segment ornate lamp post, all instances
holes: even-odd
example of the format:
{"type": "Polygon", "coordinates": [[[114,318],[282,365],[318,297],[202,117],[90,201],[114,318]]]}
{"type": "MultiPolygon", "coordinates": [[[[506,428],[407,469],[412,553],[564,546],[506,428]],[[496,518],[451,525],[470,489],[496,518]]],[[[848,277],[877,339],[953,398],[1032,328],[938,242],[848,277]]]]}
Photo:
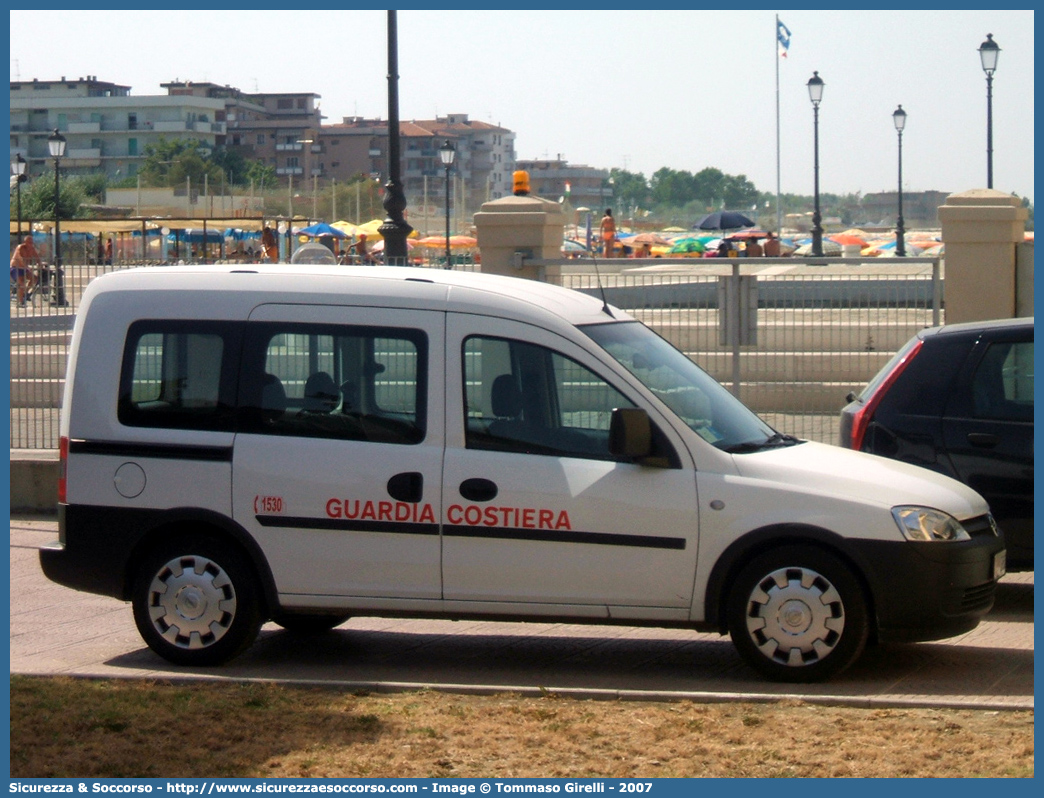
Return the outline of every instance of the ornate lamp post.
{"type": "Polygon", "coordinates": [[[987,87],[987,188],[993,188],[993,173],[992,158],[993,152],[992,129],[992,90],[993,74],[996,69],[1000,50],[999,46],[993,41],[992,34],[987,34],[987,38],[978,49],[980,56],[982,68],[986,75],[987,87]]]}
{"type": "Polygon", "coordinates": [[[388,264],[404,265],[408,263],[408,256],[406,239],[413,229],[403,217],[407,202],[400,178],[400,141],[398,95],[397,52],[397,12],[389,9],[387,20],[388,50],[388,101],[389,109],[388,120],[389,138],[388,161],[389,179],[385,186],[385,197],[383,203],[387,215],[379,230],[385,242],[385,259],[388,264]]]}
{"type": "Polygon", "coordinates": [[[818,72],[814,72],[813,77],[806,83],[814,110],[814,205],[812,237],[812,256],[817,257],[823,257],[822,242],[823,230],[821,224],[819,181],[819,148],[818,125],[818,113],[819,105],[822,99],[824,84],[823,80],[818,76],[818,72]]]}
{"type": "Polygon", "coordinates": [[[20,245],[21,242],[21,205],[20,200],[21,184],[27,180],[26,170],[27,163],[20,153],[17,153],[15,158],[11,164],[12,174],[16,175],[16,202],[17,224],[17,240],[20,245]]]}
{"type": "Polygon", "coordinates": [[[907,115],[900,104],[893,114],[893,122],[898,134],[898,210],[896,234],[896,256],[906,256],[904,236],[905,232],[903,214],[902,159],[902,137],[907,115]]]}
{"type": "Polygon", "coordinates": [[[55,188],[54,193],[55,231],[54,258],[54,289],[55,293],[51,304],[62,305],[66,304],[64,294],[64,279],[61,261],[60,220],[59,161],[65,155],[67,141],[55,127],[52,134],[48,139],[49,153],[54,159],[55,188]]]}
{"type": "Polygon", "coordinates": [[[455,149],[450,141],[447,139],[439,150],[439,156],[442,163],[445,168],[445,202],[446,224],[445,231],[446,239],[445,244],[446,268],[450,268],[451,262],[450,233],[451,233],[450,220],[450,172],[455,156],[455,149]]]}

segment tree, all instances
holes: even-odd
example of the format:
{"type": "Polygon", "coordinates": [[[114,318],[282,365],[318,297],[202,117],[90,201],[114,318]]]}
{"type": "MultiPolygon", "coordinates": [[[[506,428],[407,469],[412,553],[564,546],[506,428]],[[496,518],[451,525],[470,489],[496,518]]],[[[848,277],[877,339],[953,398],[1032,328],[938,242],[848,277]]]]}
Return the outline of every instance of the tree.
{"type": "Polygon", "coordinates": [[[610,171],[610,176],[613,180],[613,200],[620,208],[627,208],[646,205],[650,204],[649,186],[644,176],[640,173],[634,173],[615,168],[610,171]]]}
{"type": "Polygon", "coordinates": [[[245,182],[252,183],[258,192],[263,192],[265,189],[276,186],[276,175],[275,168],[260,161],[251,161],[247,167],[245,174],[245,182]]]}
{"type": "Polygon", "coordinates": [[[720,169],[708,167],[703,169],[694,176],[694,187],[692,199],[699,201],[705,211],[709,208],[716,208],[726,203],[725,194],[727,177],[720,169]]]}
{"type": "Polygon", "coordinates": [[[139,172],[144,185],[163,187],[176,187],[184,184],[188,178],[195,185],[202,185],[205,176],[208,180],[219,183],[223,178],[223,169],[211,160],[211,154],[203,142],[192,139],[172,139],[160,138],[157,142],[148,144],[144,150],[145,159],[139,172]]]}
{"type": "Polygon", "coordinates": [[[219,147],[213,151],[210,157],[211,162],[217,165],[222,171],[229,184],[238,185],[246,185],[249,181],[248,173],[253,162],[249,163],[238,150],[232,150],[225,147],[219,147]]]}
{"type": "MultiPolygon", "coordinates": [[[[55,186],[53,173],[49,174],[45,173],[23,184],[21,197],[22,215],[23,220],[53,219],[55,215],[55,199],[54,194],[55,186]]],[[[81,207],[87,203],[88,196],[83,179],[78,176],[59,180],[59,216],[63,219],[83,218],[81,207]]],[[[12,213],[16,212],[12,202],[12,213]]]]}
{"type": "Polygon", "coordinates": [[[653,201],[657,204],[675,206],[683,206],[694,197],[695,189],[693,174],[683,171],[673,170],[667,167],[663,167],[650,177],[650,188],[653,201]]]}
{"type": "Polygon", "coordinates": [[[739,209],[752,207],[757,204],[758,192],[753,183],[744,175],[725,176],[722,194],[726,207],[739,209]]]}

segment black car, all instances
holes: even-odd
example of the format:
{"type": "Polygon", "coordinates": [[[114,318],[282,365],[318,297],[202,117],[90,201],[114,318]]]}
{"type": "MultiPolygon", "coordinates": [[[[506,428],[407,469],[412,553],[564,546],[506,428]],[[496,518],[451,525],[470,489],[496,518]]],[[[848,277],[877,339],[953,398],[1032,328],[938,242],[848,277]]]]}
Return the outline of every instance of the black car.
{"type": "Polygon", "coordinates": [[[1033,353],[1033,317],[950,325],[922,330],[899,351],[858,396],[849,394],[849,403],[841,412],[840,445],[914,464],[957,478],[981,494],[987,501],[1005,539],[1009,569],[1033,569],[1033,436],[1034,432],[1033,353]]]}

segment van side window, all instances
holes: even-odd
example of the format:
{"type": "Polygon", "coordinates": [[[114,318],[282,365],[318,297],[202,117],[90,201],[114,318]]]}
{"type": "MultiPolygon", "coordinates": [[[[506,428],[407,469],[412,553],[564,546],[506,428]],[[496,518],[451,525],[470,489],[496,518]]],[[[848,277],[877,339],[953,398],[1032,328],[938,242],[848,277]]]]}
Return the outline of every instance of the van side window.
{"type": "Polygon", "coordinates": [[[417,330],[297,324],[259,323],[247,326],[240,390],[241,432],[405,444],[415,444],[424,439],[426,425],[427,339],[423,332],[417,330]]]}
{"type": "Polygon", "coordinates": [[[568,357],[540,346],[513,340],[475,336],[464,341],[466,448],[610,460],[608,437],[612,410],[619,407],[634,407],[633,403],[600,377],[568,357]]]}
{"type": "Polygon", "coordinates": [[[234,365],[238,358],[239,329],[236,325],[197,322],[152,320],[131,325],[124,353],[117,412],[120,423],[131,426],[231,431],[235,420],[235,392],[234,365]]]}

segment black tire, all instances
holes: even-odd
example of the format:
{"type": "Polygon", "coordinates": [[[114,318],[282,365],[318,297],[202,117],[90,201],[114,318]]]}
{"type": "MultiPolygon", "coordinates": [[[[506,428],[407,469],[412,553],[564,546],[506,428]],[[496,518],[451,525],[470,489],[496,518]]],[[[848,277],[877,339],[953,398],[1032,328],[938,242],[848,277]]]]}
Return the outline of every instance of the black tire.
{"type": "Polygon", "coordinates": [[[241,653],[255,641],[262,621],[257,581],[243,555],[230,546],[212,538],[191,536],[171,541],[154,549],[142,561],[136,575],[132,593],[133,613],[139,633],[151,649],[165,659],[179,665],[206,666],[223,664],[241,653]]]}
{"type": "Polygon", "coordinates": [[[347,614],[332,615],[328,614],[300,614],[282,613],[274,616],[271,620],[285,630],[294,634],[307,635],[319,634],[333,629],[348,620],[351,616],[347,614]]]}
{"type": "Polygon", "coordinates": [[[826,680],[840,673],[858,659],[867,643],[870,625],[867,600],[859,581],[847,565],[834,555],[812,546],[788,545],[757,556],[743,568],[732,584],[727,607],[728,628],[734,644],[745,661],[770,679],[786,682],[813,682],[826,680]]]}

